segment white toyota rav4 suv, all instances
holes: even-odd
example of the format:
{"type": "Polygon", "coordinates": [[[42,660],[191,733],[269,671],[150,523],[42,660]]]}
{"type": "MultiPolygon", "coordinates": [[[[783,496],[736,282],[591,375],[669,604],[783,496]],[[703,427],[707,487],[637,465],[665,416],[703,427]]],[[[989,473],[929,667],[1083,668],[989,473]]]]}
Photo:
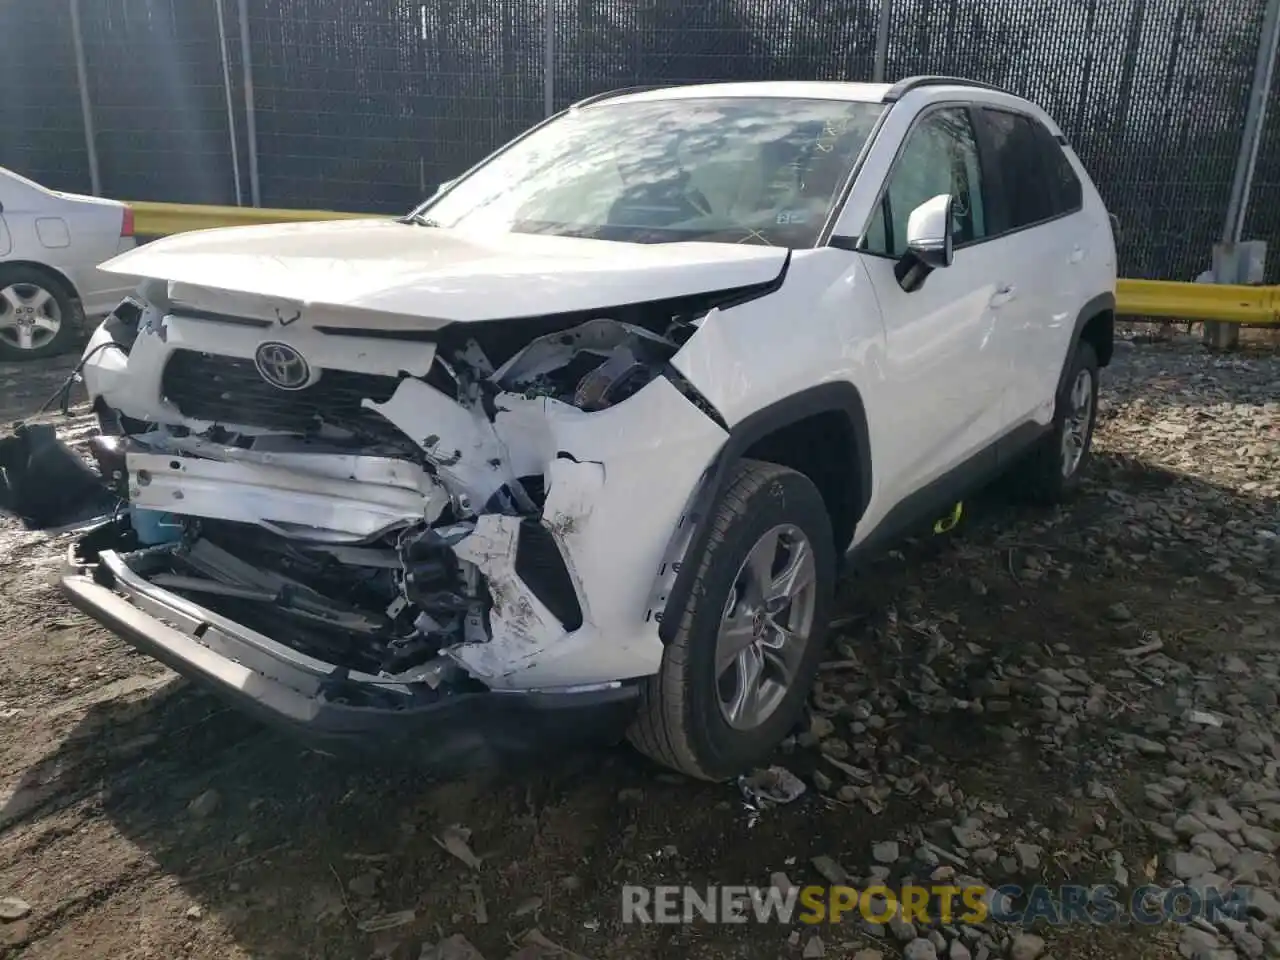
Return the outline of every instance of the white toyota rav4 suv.
{"type": "Polygon", "coordinates": [[[835,584],[845,563],[886,538],[943,515],[967,490],[1005,470],[1020,471],[1022,488],[1050,501],[1070,493],[1088,459],[1100,368],[1111,359],[1116,261],[1110,216],[1054,121],[1025,99],[963,80],[929,77],[888,84],[785,82],[629,90],[587,99],[530,130],[443,188],[406,218],[224,229],[176,236],[115,258],[105,268],[145,279],[91,338],[82,375],[111,440],[98,449],[128,508],[75,544],[62,588],[77,606],[137,647],[248,709],[332,749],[408,751],[439,770],[516,757],[539,747],[628,736],[642,752],[698,778],[725,778],[762,761],[797,722],[823,650],[835,584]]]}

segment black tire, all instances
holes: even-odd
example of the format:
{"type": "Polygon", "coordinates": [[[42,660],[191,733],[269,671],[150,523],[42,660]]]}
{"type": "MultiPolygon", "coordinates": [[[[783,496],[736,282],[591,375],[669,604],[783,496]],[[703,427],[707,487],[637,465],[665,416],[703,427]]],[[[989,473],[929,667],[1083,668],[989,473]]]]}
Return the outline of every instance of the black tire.
{"type": "MultiPolygon", "coordinates": [[[[48,293],[57,308],[60,326],[51,338],[29,349],[23,349],[0,328],[0,360],[8,361],[41,359],[66,353],[78,342],[83,325],[80,302],[67,282],[52,272],[34,266],[0,264],[0,292],[10,287],[16,287],[25,291],[38,290],[48,293]]],[[[14,307],[4,300],[0,305],[0,321],[4,320],[14,307]]]]}
{"type": "Polygon", "coordinates": [[[1098,361],[1094,347],[1086,341],[1078,341],[1064,384],[1056,399],[1052,429],[1010,473],[1010,489],[1026,500],[1045,505],[1053,505],[1070,499],[1078,490],[1081,478],[1091,460],[1091,443],[1098,411],[1098,361]],[[1081,375],[1086,372],[1089,377],[1088,401],[1089,405],[1083,436],[1083,449],[1075,466],[1068,470],[1063,450],[1064,436],[1070,428],[1074,410],[1072,391],[1081,375]]]}
{"type": "Polygon", "coordinates": [[[635,747],[654,760],[696,778],[719,782],[763,763],[801,717],[823,651],[835,582],[836,559],[830,520],[820,493],[805,475],[772,463],[744,460],[734,467],[724,494],[706,520],[712,524],[710,541],[703,556],[687,560],[698,565],[687,608],[669,614],[680,617],[678,632],[666,649],[659,673],[642,681],[640,710],[627,736],[635,747]],[[746,731],[730,726],[721,710],[714,661],[720,622],[749,551],[772,529],[783,525],[796,527],[810,543],[814,562],[813,622],[802,650],[794,657],[799,664],[782,700],[759,725],[746,731]]]}

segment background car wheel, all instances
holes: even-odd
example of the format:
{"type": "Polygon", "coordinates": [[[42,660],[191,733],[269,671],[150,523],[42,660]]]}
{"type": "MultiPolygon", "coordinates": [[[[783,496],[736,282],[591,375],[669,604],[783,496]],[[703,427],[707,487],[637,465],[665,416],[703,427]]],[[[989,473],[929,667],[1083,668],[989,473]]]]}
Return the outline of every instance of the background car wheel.
{"type": "Polygon", "coordinates": [[[628,736],[637,749],[659,762],[697,778],[720,781],[762,763],[796,723],[803,710],[824,645],[834,585],[836,561],[830,521],[819,491],[806,476],[775,464],[746,460],[735,466],[726,491],[707,521],[713,528],[705,555],[692,561],[699,564],[687,608],[671,614],[680,616],[678,633],[666,649],[660,671],[642,684],[640,712],[628,736]]]}
{"type": "Polygon", "coordinates": [[[43,270],[25,266],[0,266],[0,360],[36,359],[57,355],[69,349],[77,335],[78,302],[61,279],[43,270]]]}
{"type": "Polygon", "coordinates": [[[1063,388],[1056,401],[1052,430],[1012,474],[1015,487],[1033,501],[1046,504],[1060,503],[1074,494],[1091,456],[1091,442],[1097,415],[1098,377],[1099,368],[1094,346],[1082,340],[1077,345],[1070,369],[1063,388]]]}

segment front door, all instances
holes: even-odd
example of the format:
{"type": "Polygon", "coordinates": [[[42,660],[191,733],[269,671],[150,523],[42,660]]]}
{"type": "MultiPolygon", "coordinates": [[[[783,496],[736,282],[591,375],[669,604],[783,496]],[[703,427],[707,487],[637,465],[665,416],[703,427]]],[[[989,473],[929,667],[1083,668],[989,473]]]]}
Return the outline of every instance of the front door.
{"type": "Polygon", "coordinates": [[[1004,289],[1006,268],[995,244],[985,242],[988,231],[979,151],[968,107],[941,107],[923,114],[907,137],[860,249],[884,317],[886,344],[885,392],[892,412],[887,422],[871,427],[882,432],[875,467],[893,502],[921,489],[992,444],[1003,427],[1005,376],[995,334],[1000,312],[1007,301],[1004,289]],[[932,272],[917,290],[903,291],[893,269],[906,251],[907,218],[916,207],[941,193],[953,196],[954,263],[932,272]]]}

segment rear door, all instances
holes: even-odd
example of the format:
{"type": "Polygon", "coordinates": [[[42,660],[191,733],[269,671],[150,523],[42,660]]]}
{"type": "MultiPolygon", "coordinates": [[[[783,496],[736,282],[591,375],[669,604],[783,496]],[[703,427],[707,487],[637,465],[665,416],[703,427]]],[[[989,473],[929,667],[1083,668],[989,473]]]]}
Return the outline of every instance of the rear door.
{"type": "Polygon", "coordinates": [[[1046,424],[1052,416],[1055,384],[1074,328],[1075,312],[1085,298],[1082,293],[1086,262],[1095,251],[1088,250],[1088,231],[1083,220],[1083,188],[1055,135],[1035,116],[1002,107],[983,106],[975,112],[985,165],[994,173],[991,209],[993,233],[1009,241],[1002,244],[1010,260],[1012,302],[1003,314],[996,336],[1006,382],[1007,419],[1012,426],[1031,420],[1046,424]]]}

